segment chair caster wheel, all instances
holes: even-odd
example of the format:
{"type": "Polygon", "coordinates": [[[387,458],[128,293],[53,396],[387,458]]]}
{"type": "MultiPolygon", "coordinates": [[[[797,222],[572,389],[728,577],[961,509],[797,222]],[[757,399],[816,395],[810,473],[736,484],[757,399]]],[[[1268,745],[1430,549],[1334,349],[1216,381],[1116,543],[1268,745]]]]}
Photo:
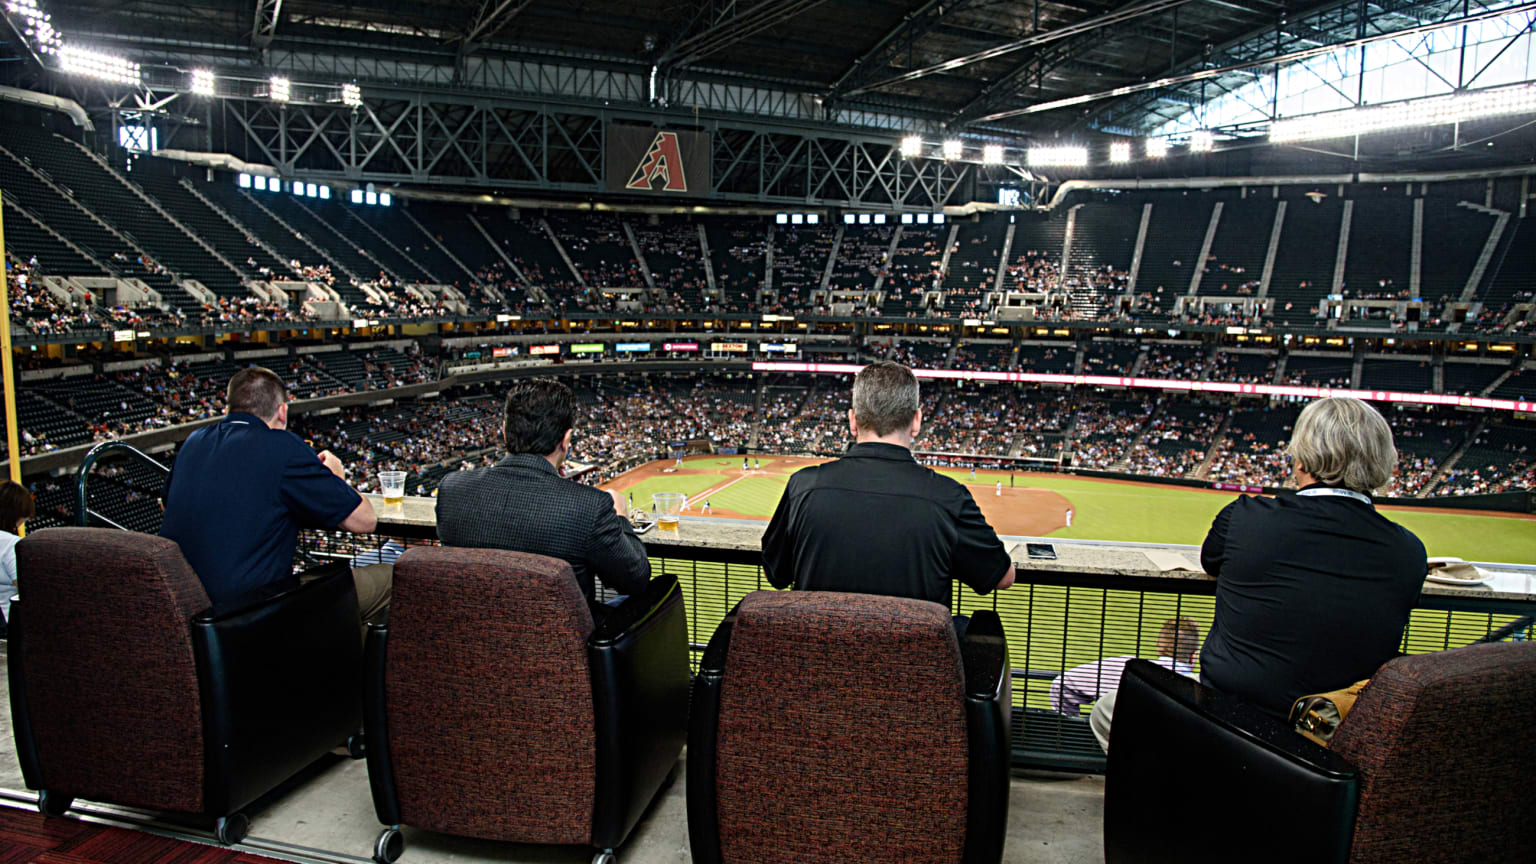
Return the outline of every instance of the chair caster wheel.
{"type": "Polygon", "coordinates": [[[37,805],[39,812],[46,816],[53,817],[63,816],[72,804],[74,798],[45,790],[41,790],[38,795],[38,801],[37,805]]]}
{"type": "Polygon", "coordinates": [[[356,760],[365,758],[366,754],[366,739],[364,733],[357,733],[352,735],[347,739],[346,746],[347,753],[350,758],[356,760]]]}
{"type": "Polygon", "coordinates": [[[606,850],[596,853],[591,864],[616,864],[616,858],[614,854],[611,850],[606,850]]]}
{"type": "Polygon", "coordinates": [[[404,852],[403,836],[397,827],[390,827],[382,830],[376,840],[372,858],[378,864],[394,864],[404,852]]]}
{"type": "Polygon", "coordinates": [[[249,819],[245,814],[237,812],[225,817],[219,817],[215,824],[215,836],[219,843],[227,846],[239,843],[246,837],[249,829],[249,819]]]}

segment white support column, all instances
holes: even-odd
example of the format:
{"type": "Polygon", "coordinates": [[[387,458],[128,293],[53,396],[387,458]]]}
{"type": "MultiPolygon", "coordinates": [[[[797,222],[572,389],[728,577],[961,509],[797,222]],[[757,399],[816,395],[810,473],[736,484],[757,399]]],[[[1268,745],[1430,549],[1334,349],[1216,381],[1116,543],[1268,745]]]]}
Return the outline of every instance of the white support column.
{"type": "Polygon", "coordinates": [[[1337,248],[1330,293],[1335,294],[1340,293],[1343,287],[1346,261],[1349,243],[1354,203],[1352,199],[1345,200],[1339,230],[1337,248]]]}
{"type": "Polygon", "coordinates": [[[1260,299],[1266,298],[1270,285],[1287,208],[1287,201],[1278,201],[1276,211],[1264,264],[1261,275],[1260,285],[1256,297],[1260,299]]]}
{"type": "Polygon", "coordinates": [[[1422,276],[1421,272],[1424,207],[1424,199],[1420,197],[1414,199],[1413,206],[1412,227],[1409,269],[1409,297],[1421,297],[1422,276]]]}
{"type": "Polygon", "coordinates": [[[1139,228],[1136,240],[1127,284],[1126,293],[1134,295],[1142,261],[1145,242],[1153,209],[1153,204],[1149,202],[1144,204],[1139,228]]]}
{"type": "Polygon", "coordinates": [[[1205,271],[1205,265],[1216,235],[1225,203],[1219,201],[1214,204],[1200,252],[1196,261],[1188,291],[1189,296],[1197,296],[1205,271]]]}
{"type": "Polygon", "coordinates": [[[1009,265],[1012,244],[1015,235],[1016,225],[1010,221],[1007,229],[999,260],[996,269],[994,291],[1000,292],[1004,291],[1004,281],[1006,272],[1009,265]]]}

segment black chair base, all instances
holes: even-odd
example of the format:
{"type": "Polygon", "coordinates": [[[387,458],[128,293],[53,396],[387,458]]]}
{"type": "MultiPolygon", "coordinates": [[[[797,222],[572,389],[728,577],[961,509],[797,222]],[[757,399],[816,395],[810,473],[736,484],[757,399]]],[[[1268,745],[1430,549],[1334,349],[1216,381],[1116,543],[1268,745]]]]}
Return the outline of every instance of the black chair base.
{"type": "Polygon", "coordinates": [[[242,841],[248,833],[250,824],[249,819],[244,813],[237,812],[224,817],[218,817],[215,822],[214,833],[218,842],[226,846],[236,844],[242,841]]]}
{"type": "Polygon", "coordinates": [[[39,791],[37,807],[44,816],[55,817],[63,816],[70,807],[75,799],[71,796],[66,796],[44,790],[39,791]]]}
{"type": "Polygon", "coordinates": [[[387,827],[382,830],[376,839],[372,857],[377,864],[394,864],[403,854],[405,846],[403,836],[398,827],[387,827]]]}

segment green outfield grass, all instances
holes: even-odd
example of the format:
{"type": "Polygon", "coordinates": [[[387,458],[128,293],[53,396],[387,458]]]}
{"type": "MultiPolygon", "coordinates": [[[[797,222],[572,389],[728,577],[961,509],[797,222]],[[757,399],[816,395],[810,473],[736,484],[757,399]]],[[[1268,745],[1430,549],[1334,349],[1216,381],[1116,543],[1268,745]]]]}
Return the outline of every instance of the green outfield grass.
{"type": "MultiPolygon", "coordinates": [[[[1118,654],[1156,657],[1155,640],[1160,623],[1177,615],[1193,618],[1206,634],[1213,618],[1213,597],[1030,585],[1019,586],[985,597],[957,590],[957,611],[996,609],[1003,621],[1015,667],[1053,672],[1118,654]]],[[[1015,486],[1054,490],[1074,505],[1074,525],[1052,533],[1061,538],[1200,544],[1215,514],[1234,496],[1183,487],[1128,484],[1047,474],[1015,474],[1015,486]]],[[[1452,555],[1479,560],[1536,563],[1536,522],[1485,515],[1392,510],[1385,514],[1418,534],[1431,555],[1452,555]]],[[[740,458],[707,456],[686,460],[686,468],[706,473],[651,477],[632,488],[636,505],[649,506],[650,493],[670,491],[696,496],[707,492],[715,508],[768,519],[782,494],[786,474],[755,474],[742,478],[740,458]]],[[[750,592],[766,585],[757,566],[717,564],[653,558],[655,570],[679,575],[688,599],[691,640],[702,645],[729,609],[750,592]]],[[[1411,617],[1405,648],[1411,654],[1466,644],[1514,616],[1418,610],[1411,617]]],[[[1020,681],[1015,684],[1014,703],[1049,710],[1048,681],[1020,681]]],[[[945,474],[973,487],[978,499],[1000,480],[1007,485],[1008,473],[980,471],[973,482],[968,470],[945,470],[945,474]]],[[[760,457],[764,470],[777,468],[784,457],[760,457]]]]}
{"type": "MultiPolygon", "coordinates": [[[[1070,500],[1074,508],[1073,526],[1052,532],[1051,536],[1063,538],[1192,544],[1201,543],[1215,515],[1234,496],[1178,486],[1135,485],[1049,474],[1023,473],[1013,475],[1016,486],[1051,490],[1070,500]]],[[[1474,560],[1536,564],[1536,521],[1470,513],[1442,513],[1397,509],[1383,512],[1418,535],[1431,556],[1455,556],[1474,560]]],[[[782,474],[751,475],[741,480],[741,457],[699,456],[685,460],[686,468],[707,473],[652,477],[631,488],[636,506],[648,507],[653,492],[683,492],[691,497],[730,484],[709,495],[712,507],[759,518],[771,517],[787,480],[782,474]]],[[[941,472],[975,488],[978,498],[999,481],[1009,483],[1008,472],[980,471],[973,482],[968,470],[945,470],[941,472]]],[[[777,469],[785,457],[759,457],[764,470],[777,469]]]]}

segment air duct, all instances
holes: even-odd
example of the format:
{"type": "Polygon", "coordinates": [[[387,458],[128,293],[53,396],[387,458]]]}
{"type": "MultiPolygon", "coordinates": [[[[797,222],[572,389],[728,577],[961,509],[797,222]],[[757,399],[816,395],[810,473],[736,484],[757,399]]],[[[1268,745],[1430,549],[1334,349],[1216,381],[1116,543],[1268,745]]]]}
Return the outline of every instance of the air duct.
{"type": "Polygon", "coordinates": [[[0,100],[8,101],[58,111],[67,115],[76,125],[87,131],[95,131],[94,125],[81,105],[73,100],[44,93],[5,86],[0,86],[0,100]]]}
{"type": "Polygon", "coordinates": [[[277,170],[269,165],[246,162],[230,154],[224,153],[201,152],[172,149],[152,150],[151,156],[185,162],[199,166],[255,175],[278,176],[277,170]]]}

